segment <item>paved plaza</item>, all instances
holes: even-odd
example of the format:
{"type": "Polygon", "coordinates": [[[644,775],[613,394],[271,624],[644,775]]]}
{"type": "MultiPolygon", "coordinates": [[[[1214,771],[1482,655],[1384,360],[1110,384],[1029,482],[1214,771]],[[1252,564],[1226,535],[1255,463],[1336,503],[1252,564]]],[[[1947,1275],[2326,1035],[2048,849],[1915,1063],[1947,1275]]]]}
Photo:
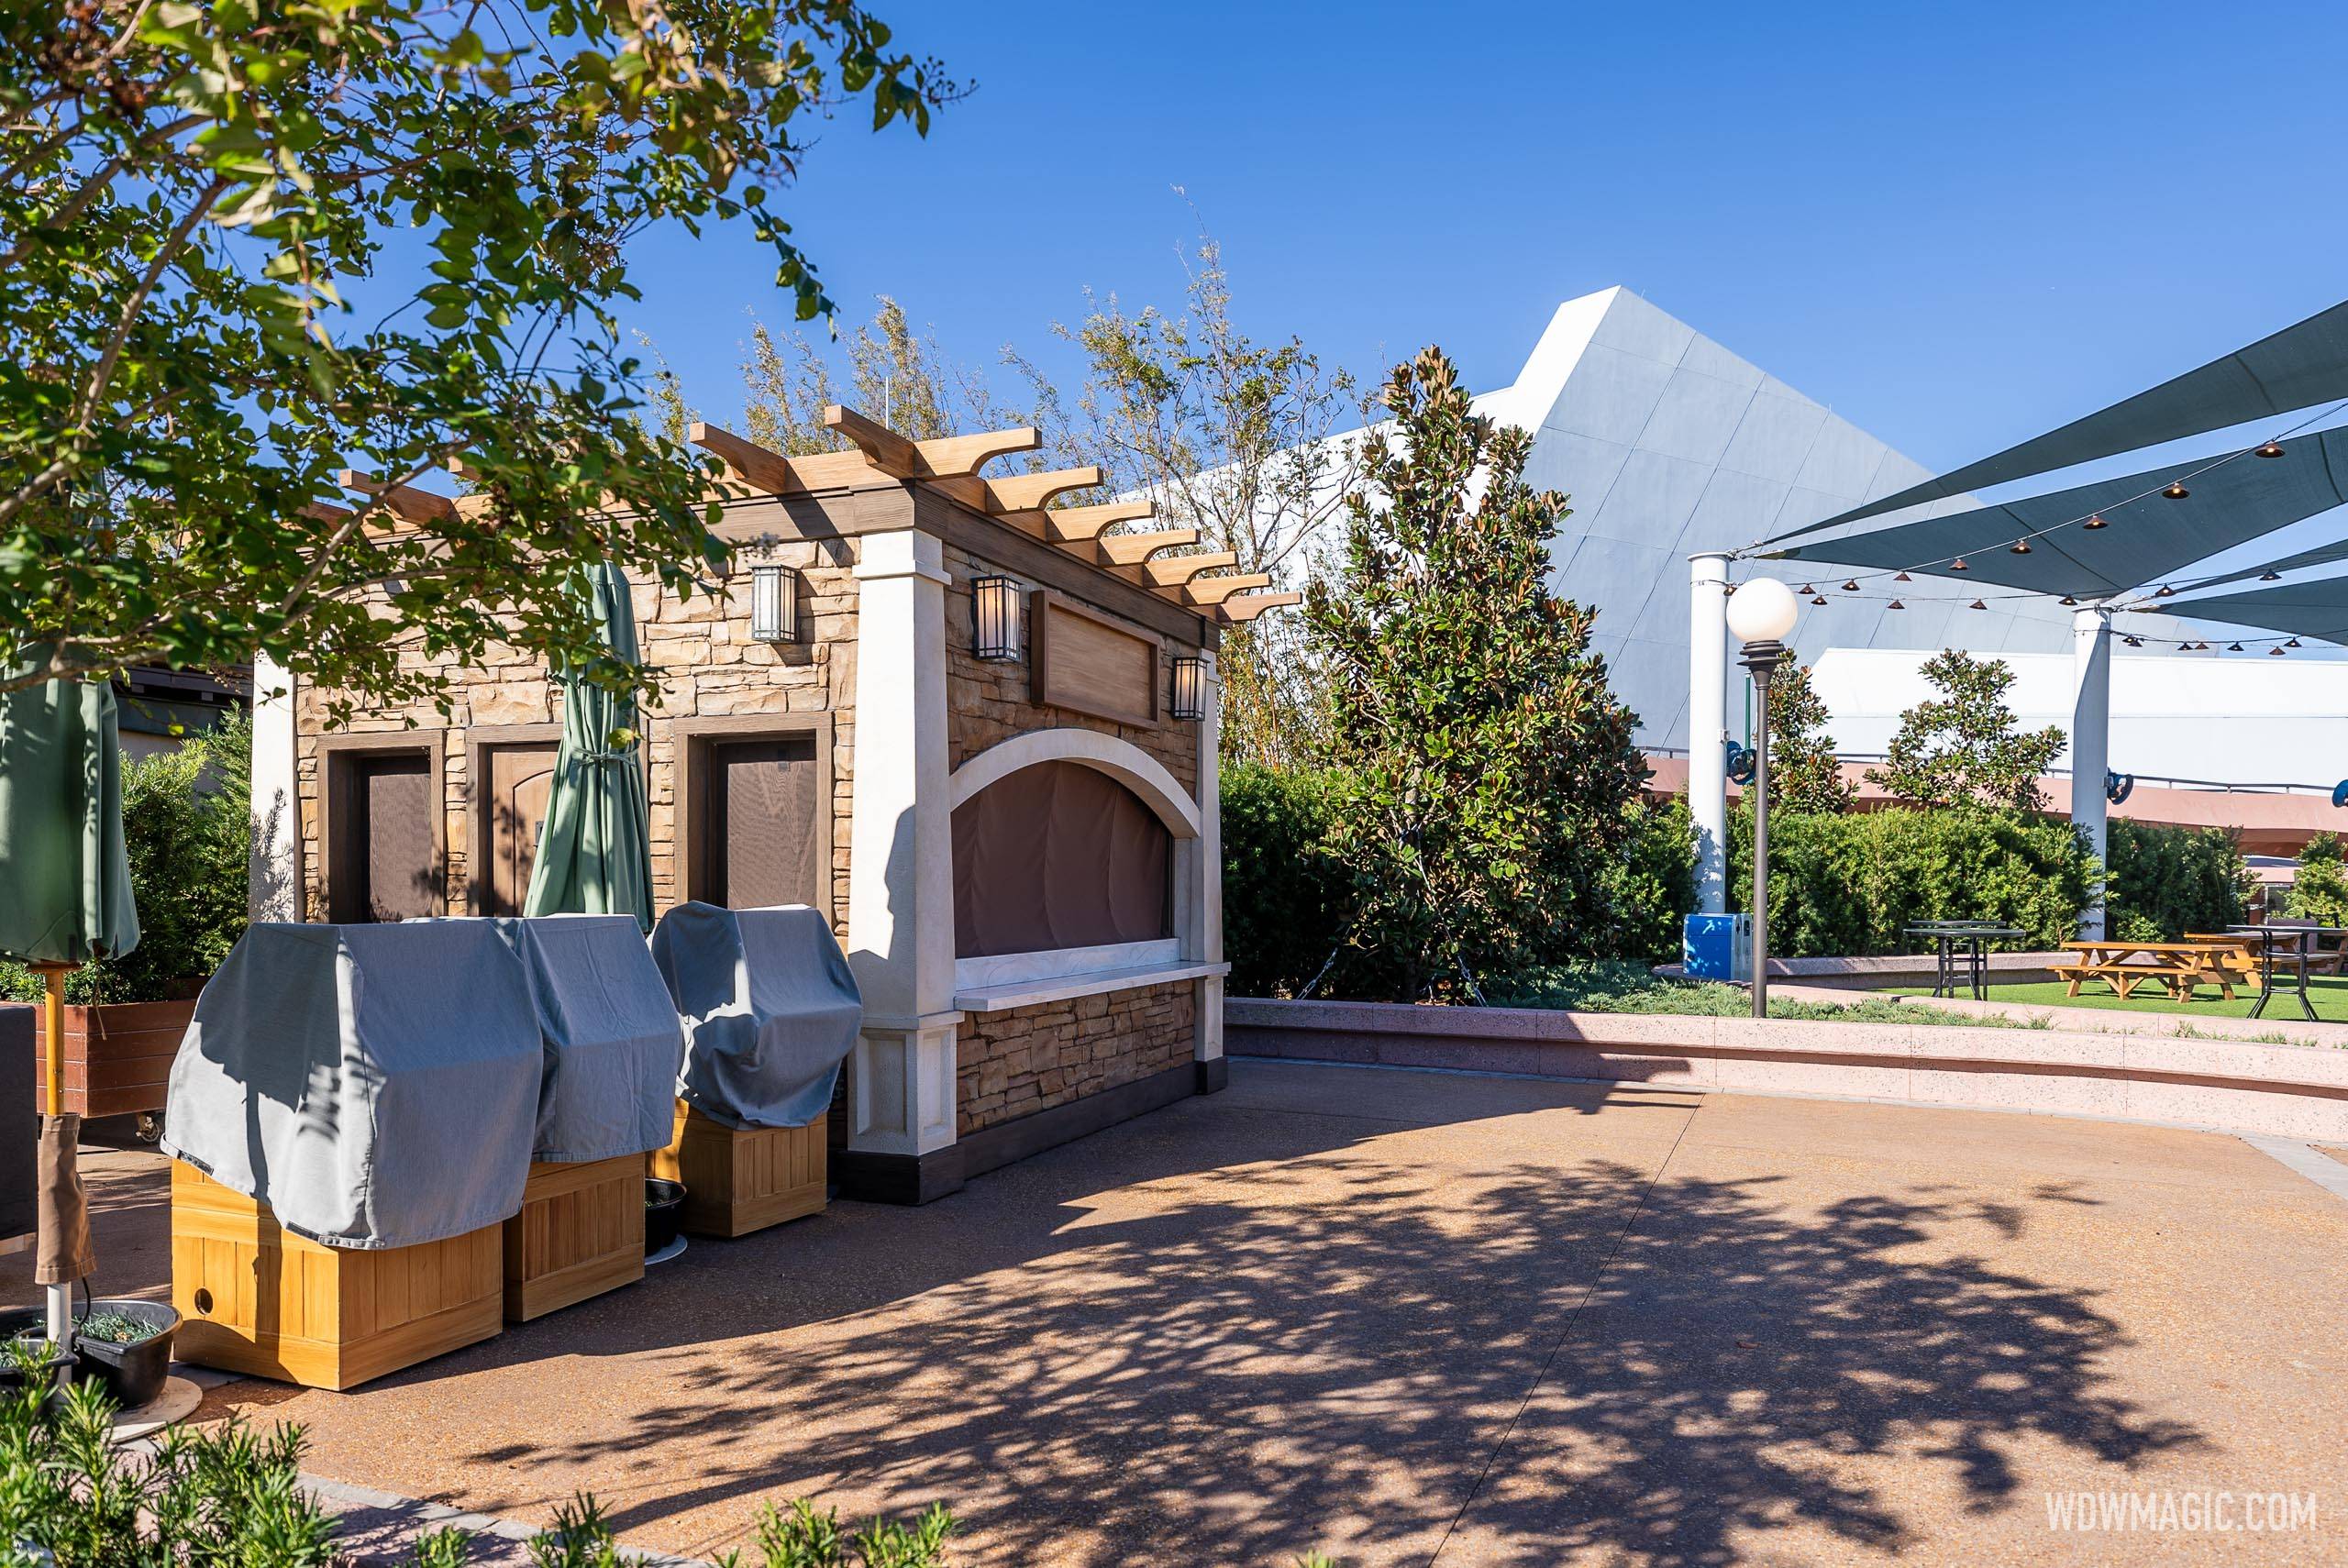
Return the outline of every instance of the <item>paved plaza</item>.
{"type": "MultiPolygon", "coordinates": [[[[1229,1087],[991,1175],[923,1209],[853,1204],[740,1242],[702,1242],[643,1283],[349,1395],[230,1383],[205,1408],[305,1423],[311,1472],[338,1482],[530,1521],[581,1489],[601,1497],[630,1542],[701,1558],[743,1541],[762,1503],[807,1495],[856,1513],[948,1500],[966,1523],[961,1560],[974,1564],[1281,1563],[1315,1546],[1348,1565],[2348,1562],[2348,1201],[2236,1137],[2087,1121],[1240,1060],[1229,1087]],[[2088,1493],[2315,1495],[2313,1529],[2217,1532],[2083,1536],[2050,1529],[2048,1496],[2088,1493]]],[[[90,1158],[105,1293],[162,1285],[162,1162],[132,1151],[90,1158]]]]}

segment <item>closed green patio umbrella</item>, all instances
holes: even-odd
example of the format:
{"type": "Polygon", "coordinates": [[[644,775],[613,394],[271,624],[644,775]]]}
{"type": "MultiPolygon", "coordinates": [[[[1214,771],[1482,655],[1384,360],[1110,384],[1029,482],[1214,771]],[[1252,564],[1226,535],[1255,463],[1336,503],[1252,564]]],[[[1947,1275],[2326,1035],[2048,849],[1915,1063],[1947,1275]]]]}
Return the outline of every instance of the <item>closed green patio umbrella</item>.
{"type": "Polygon", "coordinates": [[[109,684],[52,681],[0,696],[0,952],[38,968],[45,977],[46,1098],[41,1134],[36,1278],[48,1287],[48,1331],[53,1343],[67,1339],[72,1286],[95,1267],[75,1156],[81,1118],[61,1112],[64,976],[94,956],[124,955],[137,945],[139,933],[122,827],[120,760],[116,702],[109,684]]]}
{"type": "MultiPolygon", "coordinates": [[[[628,913],[648,933],[653,926],[648,800],[637,704],[566,670],[557,674],[563,690],[563,728],[548,808],[524,905],[525,914],[628,913]]],[[[613,657],[631,665],[638,658],[630,589],[621,570],[608,561],[587,571],[585,586],[613,657]]]]}

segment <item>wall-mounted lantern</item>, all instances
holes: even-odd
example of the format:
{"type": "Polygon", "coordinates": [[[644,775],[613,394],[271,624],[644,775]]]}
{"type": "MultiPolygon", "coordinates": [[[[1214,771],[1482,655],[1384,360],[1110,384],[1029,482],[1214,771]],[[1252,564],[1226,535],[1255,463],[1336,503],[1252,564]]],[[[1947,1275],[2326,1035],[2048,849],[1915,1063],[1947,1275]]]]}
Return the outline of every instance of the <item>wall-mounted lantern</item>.
{"type": "Polygon", "coordinates": [[[1013,579],[1000,575],[976,578],[971,583],[973,612],[973,652],[980,661],[1000,663],[1015,662],[1020,658],[1018,584],[1013,579]]]}
{"type": "Polygon", "coordinates": [[[752,608],[750,635],[754,640],[770,644],[797,642],[801,639],[797,599],[798,574],[791,567],[776,564],[752,567],[752,608]]]}
{"type": "Polygon", "coordinates": [[[1178,656],[1171,660],[1171,692],[1169,708],[1172,718],[1181,722],[1198,722],[1205,719],[1207,709],[1207,673],[1205,657],[1194,656],[1178,656]]]}

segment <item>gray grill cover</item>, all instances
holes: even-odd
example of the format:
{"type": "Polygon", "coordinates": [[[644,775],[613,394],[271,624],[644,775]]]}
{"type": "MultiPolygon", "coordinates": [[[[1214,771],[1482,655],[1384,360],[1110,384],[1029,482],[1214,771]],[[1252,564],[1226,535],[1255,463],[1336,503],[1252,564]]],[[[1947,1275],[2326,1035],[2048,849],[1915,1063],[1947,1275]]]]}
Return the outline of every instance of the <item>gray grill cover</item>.
{"type": "Polygon", "coordinates": [[[527,979],[514,950],[488,921],[436,921],[392,924],[253,924],[205,989],[172,1069],[164,1151],[269,1206],[289,1231],[344,1248],[393,1248],[445,1239],[499,1222],[520,1210],[532,1143],[544,1058],[527,979]]]}
{"type": "Polygon", "coordinates": [[[679,1016],[635,918],[627,915],[560,915],[493,922],[522,960],[536,1006],[545,1059],[532,1159],[558,1163],[583,1163],[663,1149],[673,1134],[675,1086],[683,1043],[679,1016]]]}
{"type": "Polygon", "coordinates": [[[805,1126],[825,1113],[841,1064],[855,1044],[862,1016],[859,992],[827,921],[813,908],[796,906],[734,911],[699,901],[676,905],[661,918],[650,948],[683,1021],[687,1043],[677,1093],[708,1117],[734,1129],[805,1126]]]}

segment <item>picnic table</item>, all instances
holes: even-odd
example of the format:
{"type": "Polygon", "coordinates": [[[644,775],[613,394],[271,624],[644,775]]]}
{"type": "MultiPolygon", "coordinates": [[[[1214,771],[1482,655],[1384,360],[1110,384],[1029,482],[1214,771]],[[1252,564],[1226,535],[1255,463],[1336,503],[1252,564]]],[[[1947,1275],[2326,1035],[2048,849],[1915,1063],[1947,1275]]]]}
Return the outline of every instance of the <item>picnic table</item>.
{"type": "Polygon", "coordinates": [[[1935,944],[1936,960],[1933,997],[1955,997],[1958,982],[1959,962],[1956,950],[1961,946],[1966,950],[1966,965],[1975,999],[1987,999],[1985,969],[1988,943],[1994,939],[2020,939],[2027,934],[2023,930],[1988,920],[1922,921],[1902,928],[1904,935],[1931,940],[1935,944]]]}
{"type": "Polygon", "coordinates": [[[2182,941],[2152,941],[2112,938],[2068,941],[2061,946],[2078,956],[2053,966],[2054,972],[2065,977],[2066,996],[2077,997],[2082,980],[2101,978],[2124,1000],[2136,988],[2149,981],[2163,985],[2173,1000],[2190,1000],[2198,985],[2215,984],[2225,999],[2233,999],[2234,971],[2248,972],[2251,939],[2229,935],[2189,935],[2182,941]]]}

